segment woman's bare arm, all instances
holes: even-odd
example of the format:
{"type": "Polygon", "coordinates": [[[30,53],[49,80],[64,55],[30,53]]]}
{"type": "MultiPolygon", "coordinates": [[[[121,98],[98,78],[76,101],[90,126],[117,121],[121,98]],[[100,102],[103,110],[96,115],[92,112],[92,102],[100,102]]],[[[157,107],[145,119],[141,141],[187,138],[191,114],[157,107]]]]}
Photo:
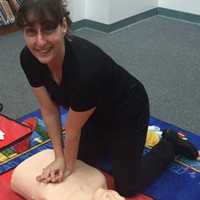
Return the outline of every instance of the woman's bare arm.
{"type": "Polygon", "coordinates": [[[45,88],[43,87],[39,87],[37,88],[33,88],[33,91],[39,103],[41,111],[41,113],[48,131],[48,135],[50,138],[52,142],[56,157],[60,157],[63,156],[63,152],[61,142],[61,132],[62,128],[61,126],[59,110],[57,106],[50,98],[45,88]]]}
{"type": "Polygon", "coordinates": [[[65,128],[67,135],[65,142],[65,151],[64,149],[65,156],[65,160],[67,167],[68,170],[72,173],[74,169],[75,161],[76,161],[79,147],[79,143],[81,134],[81,129],[86,122],[93,113],[95,111],[95,107],[91,109],[83,112],[78,112],[74,111],[71,109],[69,109],[68,116],[65,126],[65,128]]]}

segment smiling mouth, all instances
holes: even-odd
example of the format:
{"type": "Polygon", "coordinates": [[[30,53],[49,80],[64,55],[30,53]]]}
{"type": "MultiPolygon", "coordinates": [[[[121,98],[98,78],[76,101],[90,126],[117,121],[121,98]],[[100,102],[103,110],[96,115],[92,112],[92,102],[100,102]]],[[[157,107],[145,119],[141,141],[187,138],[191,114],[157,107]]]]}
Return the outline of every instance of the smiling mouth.
{"type": "Polygon", "coordinates": [[[50,47],[51,48],[41,49],[35,49],[35,50],[38,54],[45,55],[49,53],[50,52],[52,48],[50,47]]]}

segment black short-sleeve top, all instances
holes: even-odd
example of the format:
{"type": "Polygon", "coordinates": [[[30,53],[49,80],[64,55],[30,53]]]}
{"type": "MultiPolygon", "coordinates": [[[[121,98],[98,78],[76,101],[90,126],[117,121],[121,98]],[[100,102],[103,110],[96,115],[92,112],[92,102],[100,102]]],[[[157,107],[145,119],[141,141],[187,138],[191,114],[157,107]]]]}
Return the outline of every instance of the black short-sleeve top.
{"type": "Polygon", "coordinates": [[[65,53],[63,65],[63,73],[61,83],[58,85],[53,79],[50,71],[47,65],[41,63],[33,56],[28,48],[24,47],[20,55],[21,65],[31,86],[36,87],[44,86],[47,90],[52,100],[57,104],[68,108],[70,107],[76,111],[85,111],[91,108],[96,107],[95,115],[105,121],[109,120],[113,110],[123,99],[127,89],[131,85],[136,85],[139,81],[121,67],[109,56],[98,47],[86,40],[73,35],[71,40],[65,40],[65,53]]]}

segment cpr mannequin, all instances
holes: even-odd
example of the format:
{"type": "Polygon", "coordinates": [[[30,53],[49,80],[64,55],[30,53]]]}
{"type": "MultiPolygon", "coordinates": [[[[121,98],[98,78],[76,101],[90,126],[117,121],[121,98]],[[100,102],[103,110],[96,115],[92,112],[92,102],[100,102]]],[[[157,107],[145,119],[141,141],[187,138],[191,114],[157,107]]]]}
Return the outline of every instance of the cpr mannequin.
{"type": "Polygon", "coordinates": [[[11,182],[11,186],[12,190],[19,194],[28,200],[125,200],[116,192],[111,190],[107,190],[106,180],[103,174],[95,168],[90,166],[79,160],[77,160],[75,169],[74,173],[69,176],[65,178],[63,182],[55,184],[56,183],[48,183],[50,184],[41,183],[36,180],[36,176],[42,172],[42,169],[46,167],[54,158],[54,154],[53,150],[48,149],[36,154],[24,161],[19,165],[15,169],[12,175],[11,182]]]}

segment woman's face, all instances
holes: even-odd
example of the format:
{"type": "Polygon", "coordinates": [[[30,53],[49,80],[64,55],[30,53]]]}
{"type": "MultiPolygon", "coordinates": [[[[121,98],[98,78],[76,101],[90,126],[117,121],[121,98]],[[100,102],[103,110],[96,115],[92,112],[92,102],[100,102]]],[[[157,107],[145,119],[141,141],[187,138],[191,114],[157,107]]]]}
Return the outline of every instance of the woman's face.
{"type": "Polygon", "coordinates": [[[45,21],[41,24],[36,21],[32,20],[33,23],[30,23],[25,26],[23,30],[24,34],[25,41],[27,46],[31,52],[39,61],[40,62],[44,64],[50,65],[55,62],[63,56],[64,56],[64,37],[67,30],[67,25],[65,20],[63,20],[63,24],[58,25],[50,21],[45,21]]]}

